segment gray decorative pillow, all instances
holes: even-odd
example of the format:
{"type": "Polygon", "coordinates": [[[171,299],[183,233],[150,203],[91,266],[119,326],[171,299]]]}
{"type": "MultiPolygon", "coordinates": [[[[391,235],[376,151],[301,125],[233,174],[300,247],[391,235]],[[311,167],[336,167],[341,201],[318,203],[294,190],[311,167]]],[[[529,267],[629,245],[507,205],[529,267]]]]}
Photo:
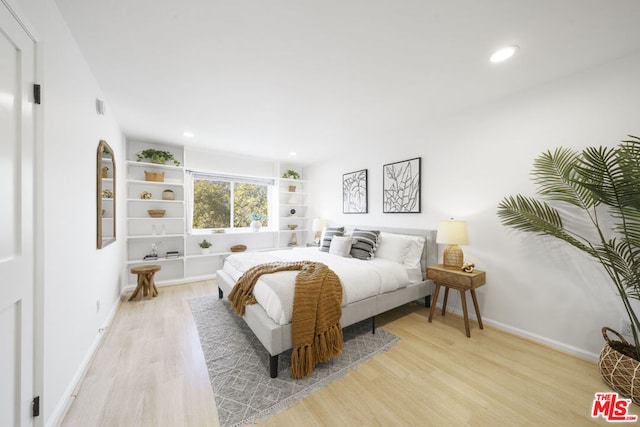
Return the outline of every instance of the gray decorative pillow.
{"type": "Polygon", "coordinates": [[[353,241],[350,252],[352,257],[363,260],[369,260],[374,258],[374,253],[377,247],[380,236],[380,231],[363,230],[355,229],[352,233],[351,238],[352,236],[353,241]]]}
{"type": "Polygon", "coordinates": [[[344,227],[327,227],[323,233],[320,247],[320,251],[329,252],[330,247],[333,236],[344,236],[344,227]]]}

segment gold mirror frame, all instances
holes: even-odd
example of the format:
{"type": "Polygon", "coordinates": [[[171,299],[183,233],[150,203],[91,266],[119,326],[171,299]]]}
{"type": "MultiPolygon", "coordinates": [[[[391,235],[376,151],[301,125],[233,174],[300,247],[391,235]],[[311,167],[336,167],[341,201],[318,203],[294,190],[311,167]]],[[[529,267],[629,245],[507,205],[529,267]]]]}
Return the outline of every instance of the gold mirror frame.
{"type": "Polygon", "coordinates": [[[97,203],[97,209],[96,213],[97,221],[97,248],[101,249],[116,241],[116,167],[114,157],[114,152],[106,141],[100,139],[97,152],[97,191],[96,195],[97,203]]]}

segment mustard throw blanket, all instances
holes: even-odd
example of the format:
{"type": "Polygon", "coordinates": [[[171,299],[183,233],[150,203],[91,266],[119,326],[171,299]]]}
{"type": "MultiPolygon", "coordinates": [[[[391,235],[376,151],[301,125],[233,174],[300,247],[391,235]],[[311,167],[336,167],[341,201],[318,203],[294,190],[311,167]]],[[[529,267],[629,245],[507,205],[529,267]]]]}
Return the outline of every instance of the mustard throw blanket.
{"type": "Polygon", "coordinates": [[[260,275],[290,270],[299,270],[295,284],[292,318],[292,339],[293,349],[291,359],[291,378],[302,378],[311,374],[318,363],[326,361],[342,352],[343,346],[342,329],[340,325],[342,294],[342,287],[336,274],[322,263],[307,261],[298,262],[277,262],[255,266],[245,272],[238,281],[228,297],[237,314],[243,317],[246,305],[256,303],[252,291],[260,275]]]}

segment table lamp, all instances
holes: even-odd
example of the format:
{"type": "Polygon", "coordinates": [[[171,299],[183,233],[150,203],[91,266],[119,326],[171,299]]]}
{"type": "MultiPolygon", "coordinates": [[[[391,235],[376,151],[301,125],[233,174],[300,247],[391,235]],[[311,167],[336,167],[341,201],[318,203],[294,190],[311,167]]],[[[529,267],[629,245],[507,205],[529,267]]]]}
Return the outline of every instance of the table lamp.
{"type": "Polygon", "coordinates": [[[456,245],[465,245],[469,244],[467,228],[467,224],[465,221],[451,220],[439,222],[437,233],[436,243],[449,245],[444,249],[443,256],[443,264],[445,268],[462,268],[464,256],[461,249],[456,245]]]}
{"type": "Polygon", "coordinates": [[[319,246],[320,242],[321,233],[323,229],[324,228],[328,225],[328,221],[324,219],[319,218],[315,218],[313,221],[312,225],[312,229],[315,233],[314,243],[318,246],[319,246]]]}

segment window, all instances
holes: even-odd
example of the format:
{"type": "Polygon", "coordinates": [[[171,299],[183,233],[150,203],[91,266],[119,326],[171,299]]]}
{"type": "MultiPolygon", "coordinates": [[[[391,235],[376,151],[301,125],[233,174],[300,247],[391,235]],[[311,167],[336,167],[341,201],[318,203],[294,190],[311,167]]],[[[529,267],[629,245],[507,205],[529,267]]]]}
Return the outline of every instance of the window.
{"type": "Polygon", "coordinates": [[[191,203],[192,221],[192,229],[233,228],[244,228],[249,227],[253,214],[259,215],[263,226],[268,226],[268,214],[274,180],[237,176],[229,176],[190,172],[192,187],[192,199],[191,203]]]}

